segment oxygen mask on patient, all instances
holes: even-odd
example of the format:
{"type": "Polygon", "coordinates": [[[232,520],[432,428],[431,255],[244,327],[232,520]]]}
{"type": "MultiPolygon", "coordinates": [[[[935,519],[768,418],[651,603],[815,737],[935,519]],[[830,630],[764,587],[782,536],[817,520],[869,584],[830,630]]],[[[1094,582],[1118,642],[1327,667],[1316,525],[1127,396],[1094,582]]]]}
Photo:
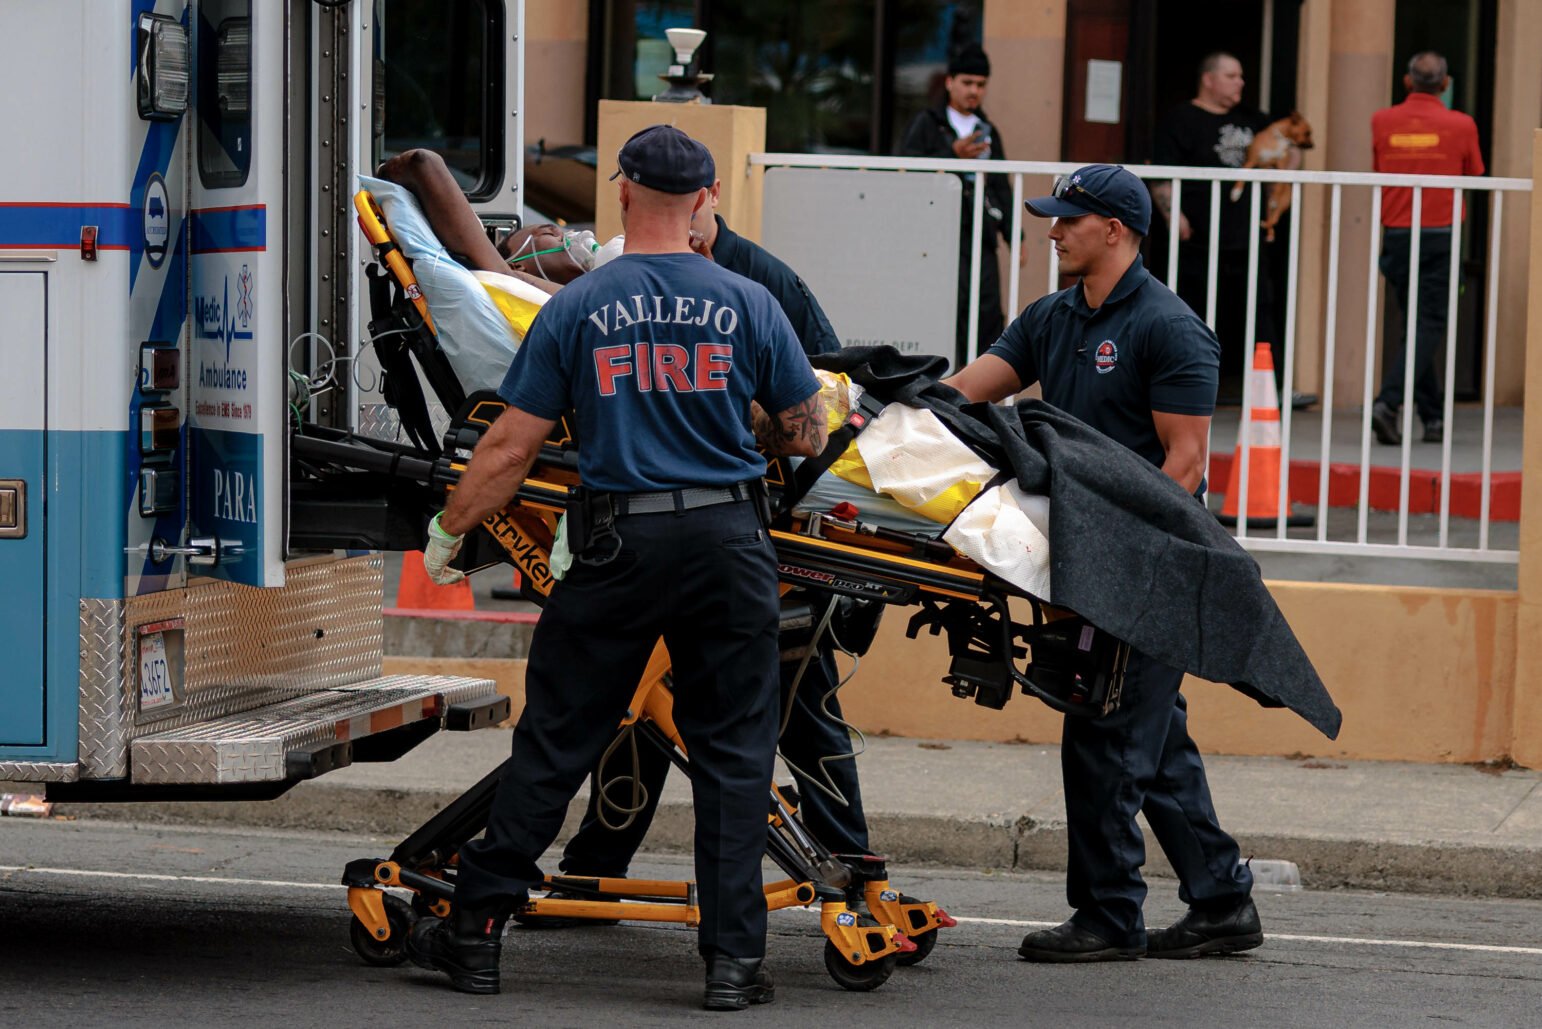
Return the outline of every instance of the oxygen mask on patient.
{"type": "Polygon", "coordinates": [[[624,246],[624,236],[619,235],[602,245],[590,230],[564,230],[559,234],[555,226],[537,226],[508,254],[507,262],[511,268],[564,284],[582,273],[594,270],[620,254],[624,246]]]}

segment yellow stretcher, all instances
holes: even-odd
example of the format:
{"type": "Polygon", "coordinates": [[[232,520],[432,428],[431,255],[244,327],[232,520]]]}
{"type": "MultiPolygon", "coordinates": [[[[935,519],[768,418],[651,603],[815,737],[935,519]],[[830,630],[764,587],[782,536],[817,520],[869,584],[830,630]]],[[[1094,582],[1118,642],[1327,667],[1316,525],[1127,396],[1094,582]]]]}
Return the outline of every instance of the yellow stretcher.
{"type": "MultiPolygon", "coordinates": [[[[867,606],[916,606],[907,633],[946,633],[954,661],[945,680],[956,695],[999,709],[1018,688],[1072,713],[1100,714],[1117,706],[1127,649],[1070,612],[1051,608],[988,573],[937,540],[829,514],[783,515],[772,529],[784,591],[797,587],[856,599],[867,606]],[[1013,621],[1008,599],[1025,598],[1033,613],[1032,625],[1013,621]]],[[[934,903],[904,896],[881,878],[864,884],[865,913],[850,907],[844,888],[854,873],[807,833],[787,795],[773,786],[768,815],[768,854],[791,878],[765,886],[768,909],[819,904],[827,970],[846,989],[870,990],[885,982],[896,965],[922,961],[952,919],[934,903]]],[[[400,844],[390,858],[354,860],[346,871],[355,947],[365,961],[395,964],[405,958],[405,937],[418,915],[448,913],[458,846],[481,831],[499,771],[494,772],[400,844]],[[411,905],[383,892],[386,887],[413,891],[411,905]]],[[[523,592],[539,603],[553,588],[550,554],[569,487],[577,484],[577,441],[570,419],[562,419],[513,502],[490,517],[462,551],[468,568],[503,561],[519,569],[523,592]]],[[[446,405],[457,410],[441,453],[412,452],[397,444],[301,427],[290,449],[310,467],[366,469],[451,491],[479,435],[501,414],[505,404],[490,393],[446,405]]],[[[551,898],[539,887],[522,914],[696,924],[694,884],[550,876],[543,887],[582,899],[551,898]]],[[[420,289],[371,195],[362,191],[355,200],[362,229],[396,286],[388,311],[372,312],[432,338],[433,325],[420,289]]],[[[637,690],[627,719],[685,767],[689,757],[673,727],[667,657],[661,642],[637,690]]],[[[792,470],[773,460],[766,480],[774,501],[794,482],[792,470]]]]}

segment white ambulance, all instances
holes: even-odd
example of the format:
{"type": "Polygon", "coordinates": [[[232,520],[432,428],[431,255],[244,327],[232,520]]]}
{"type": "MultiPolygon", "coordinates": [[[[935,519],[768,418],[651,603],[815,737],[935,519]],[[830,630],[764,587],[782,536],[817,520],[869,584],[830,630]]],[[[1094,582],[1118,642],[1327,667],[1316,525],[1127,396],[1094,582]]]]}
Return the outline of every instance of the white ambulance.
{"type": "Polygon", "coordinates": [[[0,781],[41,783],[53,799],[263,798],[352,760],[390,760],[437,730],[494,724],[508,709],[487,680],[382,675],[382,560],[375,547],[387,522],[408,537],[418,526],[366,483],[299,497],[291,488],[290,426],[300,419],[348,432],[382,414],[360,301],[369,252],[353,220],[355,173],[414,145],[440,151],[488,224],[513,224],[520,209],[520,4],[504,0],[0,0],[0,136],[8,141],[0,168],[0,644],[0,781]]]}

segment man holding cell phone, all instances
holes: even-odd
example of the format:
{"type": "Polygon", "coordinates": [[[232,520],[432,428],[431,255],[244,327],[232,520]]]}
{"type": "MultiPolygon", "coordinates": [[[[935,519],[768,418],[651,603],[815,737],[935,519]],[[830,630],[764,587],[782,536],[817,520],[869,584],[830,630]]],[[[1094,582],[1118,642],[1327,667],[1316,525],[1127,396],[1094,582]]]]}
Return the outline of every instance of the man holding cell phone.
{"type": "MultiPolygon", "coordinates": [[[[947,102],[919,113],[909,125],[901,146],[902,156],[1005,160],[999,132],[981,109],[990,74],[989,58],[978,44],[969,44],[950,59],[944,84],[947,102]]],[[[981,353],[999,338],[1004,326],[997,255],[998,239],[1009,231],[1006,220],[1011,210],[1011,187],[1005,175],[987,175],[981,245],[978,255],[971,253],[974,176],[961,176],[963,183],[955,368],[968,364],[969,286],[972,265],[978,259],[980,274],[978,349],[981,353]]]]}

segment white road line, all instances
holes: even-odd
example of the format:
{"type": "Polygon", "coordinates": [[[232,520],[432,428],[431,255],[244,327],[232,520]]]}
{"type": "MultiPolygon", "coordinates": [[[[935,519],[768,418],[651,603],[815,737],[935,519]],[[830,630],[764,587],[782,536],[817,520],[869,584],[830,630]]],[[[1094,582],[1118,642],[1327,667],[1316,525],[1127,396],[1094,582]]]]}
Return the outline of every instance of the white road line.
{"type": "Polygon", "coordinates": [[[273,887],[291,889],[336,890],[345,888],[340,884],[295,882],[202,876],[157,874],[25,866],[0,866],[0,873],[17,873],[50,875],[72,877],[83,877],[170,882],[273,887]]]}
{"type": "MultiPolygon", "coordinates": [[[[11,873],[166,882],[265,887],[289,889],[339,890],[344,888],[341,884],[199,876],[22,866],[0,865],[0,874],[11,873]]],[[[1339,944],[1356,946],[1461,951],[1528,956],[1542,956],[1542,947],[1505,946],[1433,941],[1296,934],[1268,932],[1265,940],[1275,941],[1339,944]]],[[[959,923],[1029,928],[1053,928],[1058,922],[962,916],[955,916],[959,923]]],[[[792,909],[814,914],[813,909],[792,909]]]]}
{"type": "MultiPolygon", "coordinates": [[[[1542,947],[1503,946],[1431,941],[1292,934],[1265,931],[1265,941],[1280,941],[1341,944],[1374,947],[1407,948],[1467,951],[1530,956],[1542,956],[1542,947]]],[[[1053,922],[955,916],[958,922],[1033,928],[1052,928],[1061,923],[1053,922]]]]}

